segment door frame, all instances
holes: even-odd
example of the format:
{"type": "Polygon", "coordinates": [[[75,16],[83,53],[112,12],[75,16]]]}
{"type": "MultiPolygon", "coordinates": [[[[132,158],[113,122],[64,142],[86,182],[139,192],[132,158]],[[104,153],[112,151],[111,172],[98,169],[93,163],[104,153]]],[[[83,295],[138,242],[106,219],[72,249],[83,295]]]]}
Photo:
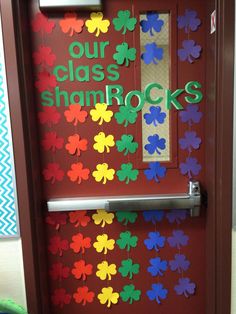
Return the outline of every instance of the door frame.
{"type": "MultiPolygon", "coordinates": [[[[205,184],[208,194],[208,209],[206,213],[206,226],[207,240],[206,249],[207,281],[206,285],[207,303],[206,314],[230,314],[231,292],[231,240],[232,218],[232,167],[233,109],[234,41],[234,0],[209,0],[207,11],[209,18],[207,41],[208,45],[207,82],[206,102],[209,109],[206,118],[206,180],[205,184]],[[215,7],[217,11],[217,32],[210,36],[210,14],[215,7]]],[[[44,230],[42,212],[43,200],[41,199],[38,148],[34,141],[37,137],[35,108],[31,105],[35,102],[32,87],[32,76],[30,46],[30,40],[28,32],[30,26],[27,11],[27,1],[13,0],[0,0],[7,77],[10,78],[8,88],[11,116],[16,177],[18,194],[19,214],[25,275],[25,281],[28,310],[30,314],[49,314],[46,264],[44,230]]]]}

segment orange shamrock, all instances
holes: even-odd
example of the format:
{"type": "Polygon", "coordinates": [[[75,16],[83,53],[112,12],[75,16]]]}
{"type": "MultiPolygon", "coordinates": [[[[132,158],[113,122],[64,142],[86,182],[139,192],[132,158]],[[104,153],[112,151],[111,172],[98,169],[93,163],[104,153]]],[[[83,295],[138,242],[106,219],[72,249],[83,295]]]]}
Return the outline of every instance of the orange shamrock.
{"type": "Polygon", "coordinates": [[[79,162],[71,165],[71,170],[68,171],[67,174],[71,181],[74,182],[78,180],[78,184],[81,184],[82,180],[88,180],[90,171],[88,168],[83,168],[83,164],[80,162],[79,162]]]}
{"type": "Polygon", "coordinates": [[[87,146],[88,142],[86,139],[80,139],[80,135],[78,134],[74,134],[73,136],[69,136],[68,138],[68,142],[65,147],[67,151],[68,149],[69,154],[74,155],[80,156],[81,152],[81,151],[85,151],[87,150],[87,146]]]}
{"type": "Polygon", "coordinates": [[[82,278],[83,281],[85,281],[87,276],[92,274],[93,265],[89,264],[86,265],[86,264],[84,260],[79,260],[79,261],[74,263],[74,267],[76,267],[72,269],[72,273],[76,279],[78,279],[82,278]]]}
{"type": "Polygon", "coordinates": [[[87,286],[85,286],[77,288],[77,293],[75,293],[73,294],[73,298],[74,298],[76,303],[82,303],[83,306],[86,305],[86,302],[91,303],[93,302],[95,294],[94,292],[90,291],[89,290],[87,286]]]}
{"type": "Polygon", "coordinates": [[[88,114],[86,111],[80,110],[82,109],[80,105],[78,104],[72,104],[69,106],[69,110],[67,110],[64,112],[64,116],[66,117],[67,122],[73,122],[75,127],[78,123],[78,122],[83,123],[84,123],[88,114]]]}
{"type": "Polygon", "coordinates": [[[69,214],[69,219],[70,223],[75,224],[75,227],[81,226],[86,227],[87,225],[90,221],[91,220],[89,216],[85,215],[87,214],[87,211],[85,210],[81,211],[77,211],[71,212],[69,214]]]}
{"type": "Polygon", "coordinates": [[[84,25],[84,21],[80,19],[77,19],[77,14],[73,12],[69,13],[65,13],[64,18],[59,23],[60,26],[63,33],[68,33],[70,30],[69,36],[73,36],[74,32],[77,33],[81,33],[84,25]]]}
{"type": "Polygon", "coordinates": [[[83,234],[79,233],[78,234],[73,236],[72,239],[72,241],[74,242],[70,243],[70,247],[75,253],[79,253],[81,251],[83,253],[85,253],[85,249],[90,248],[91,246],[91,238],[87,237],[85,237],[84,239],[83,234]]]}

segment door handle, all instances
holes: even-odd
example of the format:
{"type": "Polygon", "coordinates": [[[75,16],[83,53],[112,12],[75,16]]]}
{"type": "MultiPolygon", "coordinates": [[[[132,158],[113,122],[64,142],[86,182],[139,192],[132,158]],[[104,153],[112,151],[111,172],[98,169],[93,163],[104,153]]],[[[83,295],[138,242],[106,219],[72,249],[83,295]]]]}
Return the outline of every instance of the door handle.
{"type": "Polygon", "coordinates": [[[201,198],[202,200],[199,181],[194,181],[190,180],[188,186],[188,193],[166,194],[161,194],[146,196],[148,195],[139,195],[135,196],[131,195],[125,196],[121,196],[93,197],[89,198],[85,197],[75,198],[62,198],[52,199],[47,202],[47,205],[49,212],[84,210],[91,210],[104,209],[107,211],[128,211],[159,210],[184,209],[190,211],[190,216],[195,217],[200,216],[201,198]]]}

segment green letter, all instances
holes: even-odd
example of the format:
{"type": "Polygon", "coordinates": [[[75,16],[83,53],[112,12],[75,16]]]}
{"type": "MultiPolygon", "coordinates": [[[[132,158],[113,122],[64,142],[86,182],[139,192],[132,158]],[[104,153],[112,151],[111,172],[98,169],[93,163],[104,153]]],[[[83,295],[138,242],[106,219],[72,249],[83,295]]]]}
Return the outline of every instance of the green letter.
{"type": "Polygon", "coordinates": [[[166,92],[166,105],[165,103],[167,110],[169,110],[171,109],[171,105],[172,103],[174,107],[178,110],[184,109],[183,108],[183,107],[178,101],[176,98],[177,97],[185,90],[181,89],[177,89],[175,92],[171,93],[172,92],[168,89],[164,92],[166,92]]]}
{"type": "Polygon", "coordinates": [[[163,97],[157,97],[156,99],[152,99],[151,97],[151,93],[153,88],[156,88],[160,90],[163,90],[163,88],[160,84],[156,83],[151,83],[146,86],[144,91],[145,99],[148,103],[153,104],[158,104],[162,102],[163,101],[163,97]]]}
{"type": "Polygon", "coordinates": [[[123,105],[123,102],[124,104],[122,93],[123,95],[123,87],[120,85],[106,85],[106,101],[108,105],[112,105],[112,100],[114,97],[117,101],[118,106],[119,105],[123,105]],[[114,93],[111,91],[116,90],[116,92],[114,93]]]}
{"type": "Polygon", "coordinates": [[[85,53],[86,57],[90,59],[97,58],[98,58],[98,44],[97,42],[93,42],[94,52],[92,53],[90,53],[89,48],[90,48],[90,44],[89,42],[85,42],[85,53]]]}
{"type": "Polygon", "coordinates": [[[93,98],[92,106],[95,106],[97,102],[98,103],[104,103],[104,93],[100,90],[98,91],[87,91],[86,94],[86,106],[90,106],[91,105],[90,96],[94,97],[93,98]],[[99,96],[99,99],[96,98],[99,96]]]}
{"type": "Polygon", "coordinates": [[[102,65],[96,64],[92,67],[92,73],[96,74],[98,76],[94,76],[94,74],[92,77],[94,81],[100,81],[104,80],[105,76],[103,70],[104,72],[104,69],[102,65]]]}
{"type": "Polygon", "coordinates": [[[72,42],[69,47],[69,52],[71,56],[71,57],[76,58],[80,58],[82,57],[84,53],[84,49],[83,45],[79,42],[72,42]],[[80,50],[77,52],[75,52],[75,48],[77,48],[80,50]]]}
{"type": "Polygon", "coordinates": [[[109,74],[113,74],[112,75],[108,75],[107,78],[111,81],[115,81],[119,80],[120,76],[119,71],[118,73],[119,66],[115,64],[110,64],[109,66],[108,64],[107,71],[109,74]]]}
{"type": "Polygon", "coordinates": [[[57,86],[55,89],[56,102],[56,106],[59,107],[61,106],[61,95],[64,99],[64,106],[68,106],[69,105],[68,94],[66,91],[60,91],[60,88],[57,86]]]}
{"type": "Polygon", "coordinates": [[[196,81],[191,81],[186,84],[185,89],[188,94],[196,96],[194,97],[196,98],[189,97],[191,96],[186,96],[185,98],[186,102],[194,104],[197,103],[201,102],[202,98],[203,100],[203,95],[201,91],[192,89],[192,87],[198,89],[202,87],[200,83],[196,81]]]}
{"type": "Polygon", "coordinates": [[[77,81],[82,82],[89,82],[89,66],[78,66],[75,71],[75,76],[77,81]],[[81,70],[83,72],[81,76],[80,74],[81,70]]]}
{"type": "Polygon", "coordinates": [[[70,103],[73,104],[81,104],[79,105],[84,106],[84,92],[82,91],[75,91],[71,93],[70,99],[70,103]],[[77,101],[76,102],[75,97],[79,97],[79,100],[77,101]]]}
{"type": "Polygon", "coordinates": [[[59,65],[55,67],[53,71],[53,73],[56,77],[58,82],[62,82],[68,79],[68,75],[66,74],[61,77],[59,76],[58,71],[60,70],[64,72],[68,72],[66,67],[62,65],[59,65]]]}
{"type": "Polygon", "coordinates": [[[110,41],[105,41],[107,42],[100,42],[100,57],[103,58],[105,57],[105,48],[107,45],[108,47],[110,43],[108,42],[110,41]]]}
{"type": "Polygon", "coordinates": [[[126,96],[125,100],[125,104],[129,109],[130,107],[131,111],[136,112],[142,110],[142,109],[144,105],[145,101],[143,93],[137,90],[133,90],[135,91],[130,91],[126,96]],[[135,107],[132,106],[131,101],[131,100],[133,96],[136,96],[138,99],[138,105],[135,107]]]}
{"type": "Polygon", "coordinates": [[[48,91],[45,91],[41,93],[41,99],[47,102],[41,102],[42,106],[53,106],[54,104],[54,100],[51,98],[49,98],[53,96],[53,94],[52,93],[48,91]]]}

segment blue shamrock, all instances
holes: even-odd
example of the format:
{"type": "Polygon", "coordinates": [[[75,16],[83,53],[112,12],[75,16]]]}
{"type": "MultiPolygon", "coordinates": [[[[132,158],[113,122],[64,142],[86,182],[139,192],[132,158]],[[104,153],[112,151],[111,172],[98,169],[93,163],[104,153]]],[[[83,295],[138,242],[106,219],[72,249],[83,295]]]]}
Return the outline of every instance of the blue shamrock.
{"type": "Polygon", "coordinates": [[[159,14],[158,14],[154,12],[148,12],[146,16],[147,18],[147,20],[142,20],[140,23],[141,29],[142,27],[142,32],[146,33],[149,31],[151,36],[153,36],[153,28],[155,32],[160,32],[164,24],[164,21],[160,19],[159,18],[159,14]]]}
{"type": "Polygon", "coordinates": [[[183,295],[187,298],[195,293],[196,285],[195,283],[191,282],[189,278],[180,278],[178,284],[174,288],[178,296],[179,295],[183,295]]]}
{"type": "Polygon", "coordinates": [[[182,230],[175,230],[172,232],[172,236],[167,238],[168,244],[169,242],[170,247],[175,247],[179,249],[182,247],[180,246],[186,246],[188,243],[189,237],[187,235],[186,236],[182,230]]]}
{"type": "Polygon", "coordinates": [[[178,16],[178,20],[177,18],[178,24],[178,28],[180,29],[184,28],[185,32],[185,33],[189,33],[191,29],[191,31],[196,31],[200,25],[201,24],[201,20],[198,18],[197,17],[197,12],[193,10],[189,9],[186,9],[185,12],[186,13],[182,16],[178,16]]]}
{"type": "Polygon", "coordinates": [[[143,216],[145,221],[147,222],[151,221],[154,225],[157,221],[159,222],[163,219],[164,215],[164,211],[158,210],[149,210],[147,211],[143,211],[143,216]]]}
{"type": "Polygon", "coordinates": [[[152,61],[154,64],[158,64],[158,59],[160,62],[163,58],[163,54],[164,52],[163,48],[158,47],[156,43],[154,41],[153,43],[149,43],[145,45],[145,50],[146,50],[143,54],[142,52],[141,59],[143,60],[145,64],[150,64],[152,61]]]}
{"type": "Polygon", "coordinates": [[[150,250],[154,249],[158,252],[160,248],[163,248],[165,243],[165,237],[161,236],[159,232],[150,232],[148,235],[149,238],[144,240],[144,243],[147,249],[150,250]]]}
{"type": "Polygon", "coordinates": [[[173,223],[176,222],[178,224],[182,223],[180,222],[186,219],[187,215],[187,210],[178,210],[174,209],[174,210],[169,211],[171,212],[166,213],[166,217],[169,222],[169,223],[173,223]]]}
{"type": "Polygon", "coordinates": [[[156,275],[163,276],[163,272],[167,270],[168,266],[167,261],[163,260],[162,261],[160,257],[155,257],[157,258],[150,259],[150,264],[152,265],[147,268],[148,272],[151,273],[152,276],[158,276],[156,275]]]}
{"type": "Polygon", "coordinates": [[[167,298],[168,290],[164,288],[164,286],[160,283],[156,283],[158,284],[152,284],[152,290],[148,290],[147,293],[148,298],[152,301],[155,300],[156,300],[158,304],[162,304],[161,303],[160,299],[163,299],[162,300],[167,298]]]}
{"type": "Polygon", "coordinates": [[[148,138],[149,144],[147,144],[144,146],[145,150],[147,150],[150,155],[154,154],[155,152],[160,155],[162,153],[157,149],[164,150],[166,147],[166,140],[163,138],[159,138],[159,136],[160,135],[156,134],[152,136],[149,136],[148,138]]]}
{"type": "Polygon", "coordinates": [[[175,254],[175,259],[170,261],[169,264],[171,270],[174,271],[178,270],[178,273],[183,273],[181,272],[186,271],[188,270],[190,266],[190,262],[187,260],[185,255],[181,254],[175,254]]]}
{"type": "Polygon", "coordinates": [[[202,48],[201,46],[196,44],[194,40],[184,40],[182,43],[182,47],[184,48],[178,49],[178,55],[180,60],[182,61],[186,61],[186,60],[190,63],[192,63],[197,59],[199,58],[201,54],[202,48]]]}
{"type": "Polygon", "coordinates": [[[146,122],[148,125],[152,124],[156,127],[158,123],[161,124],[163,124],[165,120],[166,116],[166,114],[165,112],[161,112],[161,107],[159,106],[151,106],[149,109],[150,113],[146,113],[144,114],[144,118],[146,122]]]}
{"type": "Polygon", "coordinates": [[[164,178],[166,174],[166,169],[163,165],[162,167],[159,162],[152,162],[150,163],[149,164],[149,169],[144,170],[144,173],[146,177],[149,181],[153,179],[157,182],[159,182],[159,177],[164,178]]]}

